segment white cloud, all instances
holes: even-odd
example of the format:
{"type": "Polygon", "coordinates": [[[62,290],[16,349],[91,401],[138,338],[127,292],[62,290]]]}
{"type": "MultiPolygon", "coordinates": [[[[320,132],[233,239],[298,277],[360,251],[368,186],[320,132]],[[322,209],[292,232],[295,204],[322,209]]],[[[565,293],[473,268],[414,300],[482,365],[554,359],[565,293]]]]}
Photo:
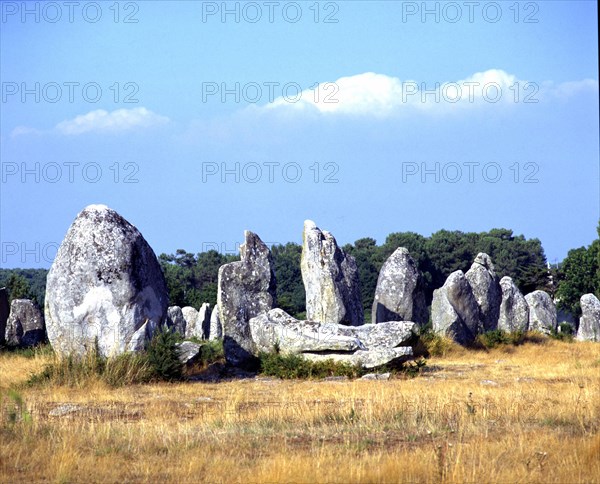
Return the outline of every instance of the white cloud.
{"type": "Polygon", "coordinates": [[[55,129],[61,134],[70,135],[77,135],[90,132],[120,132],[136,128],[146,128],[161,125],[169,122],[169,118],[156,114],[149,110],[143,107],[131,109],[120,109],[110,112],[101,109],[90,112],[86,114],[77,116],[72,119],[63,121],[56,125],[55,129]]]}
{"type": "Polygon", "coordinates": [[[570,81],[559,84],[555,86],[551,83],[546,83],[546,91],[558,97],[565,98],[587,91],[598,93],[599,85],[598,81],[593,79],[586,79],[579,81],[570,81]]]}
{"type": "MultiPolygon", "coordinates": [[[[315,113],[381,117],[407,112],[423,111],[437,114],[451,112],[477,106],[539,102],[548,89],[547,83],[539,84],[522,80],[500,69],[491,69],[483,72],[478,72],[464,79],[455,81],[431,82],[403,81],[398,78],[371,72],[341,78],[333,82],[320,83],[316,90],[304,90],[295,103],[293,99],[280,97],[272,103],[265,106],[265,110],[284,109],[291,111],[311,111],[315,113]]],[[[593,79],[566,83],[550,88],[556,93],[564,96],[573,94],[585,89],[598,89],[598,82],[593,79]]]]}
{"type": "Polygon", "coordinates": [[[25,126],[17,126],[11,131],[10,136],[11,138],[15,138],[19,136],[26,135],[31,135],[31,134],[35,135],[42,134],[43,132],[34,128],[29,127],[25,126]]]}

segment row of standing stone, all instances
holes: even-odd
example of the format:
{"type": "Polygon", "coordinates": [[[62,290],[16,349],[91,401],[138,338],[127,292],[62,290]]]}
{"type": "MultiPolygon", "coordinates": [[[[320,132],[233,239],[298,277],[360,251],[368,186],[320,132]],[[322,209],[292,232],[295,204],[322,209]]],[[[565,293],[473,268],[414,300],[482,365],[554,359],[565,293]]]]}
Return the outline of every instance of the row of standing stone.
{"type": "MultiPolygon", "coordinates": [[[[228,359],[235,362],[237,355],[254,355],[250,319],[269,313],[276,305],[276,283],[272,258],[269,250],[256,234],[247,231],[240,251],[241,261],[223,265],[219,270],[217,307],[203,305],[197,315],[194,308],[168,308],[168,294],[165,279],[155,254],[138,230],[113,210],[103,205],[91,205],[78,215],[65,236],[47,278],[45,316],[47,337],[58,354],[85,354],[93,345],[105,356],[142,349],[157,329],[164,324],[177,326],[184,336],[208,339],[223,337],[228,359]]],[[[556,309],[549,295],[538,290],[524,298],[509,278],[497,279],[489,256],[480,253],[467,274],[458,271],[450,275],[443,287],[434,292],[431,318],[434,330],[466,344],[482,331],[498,328],[510,330],[531,329],[549,332],[556,329],[556,309]]],[[[305,221],[301,267],[306,293],[307,323],[335,324],[361,326],[364,322],[357,267],[354,259],[343,251],[330,233],[320,230],[312,221],[305,221]]],[[[419,272],[407,249],[399,248],[385,263],[379,276],[372,312],[373,322],[409,322],[421,327],[429,320],[419,272]]],[[[592,294],[581,297],[583,314],[577,338],[599,340],[600,304],[592,294]]],[[[26,335],[28,326],[21,321],[21,332],[26,335]]],[[[44,326],[41,321],[34,330],[44,326]]],[[[28,316],[23,319],[37,320],[28,316]]]]}

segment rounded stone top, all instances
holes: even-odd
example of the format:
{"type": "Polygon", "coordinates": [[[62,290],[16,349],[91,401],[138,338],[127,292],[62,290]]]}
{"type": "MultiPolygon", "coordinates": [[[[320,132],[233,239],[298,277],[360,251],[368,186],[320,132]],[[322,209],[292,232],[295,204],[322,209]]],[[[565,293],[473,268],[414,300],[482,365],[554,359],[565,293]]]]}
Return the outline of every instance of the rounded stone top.
{"type": "Polygon", "coordinates": [[[494,268],[493,263],[491,258],[488,254],[481,252],[480,251],[475,258],[474,263],[477,263],[483,266],[488,269],[493,270],[494,270],[494,268]]]}
{"type": "Polygon", "coordinates": [[[88,211],[96,211],[100,212],[112,210],[109,207],[103,204],[90,204],[83,209],[83,212],[88,211]]]}
{"type": "Polygon", "coordinates": [[[581,296],[580,300],[580,304],[587,304],[585,303],[591,304],[595,304],[599,301],[597,297],[592,293],[588,293],[581,296]]]}

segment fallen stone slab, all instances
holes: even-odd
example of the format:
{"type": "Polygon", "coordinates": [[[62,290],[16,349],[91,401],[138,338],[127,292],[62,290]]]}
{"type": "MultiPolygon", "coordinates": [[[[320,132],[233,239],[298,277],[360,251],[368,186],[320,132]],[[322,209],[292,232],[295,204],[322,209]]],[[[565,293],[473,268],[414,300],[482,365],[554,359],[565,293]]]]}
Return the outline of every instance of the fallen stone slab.
{"type": "Polygon", "coordinates": [[[411,347],[398,347],[392,348],[366,350],[359,350],[353,353],[302,353],[302,357],[310,361],[317,362],[332,360],[338,363],[345,363],[360,366],[367,369],[376,368],[391,363],[397,363],[407,361],[413,357],[413,351],[411,347]]]}

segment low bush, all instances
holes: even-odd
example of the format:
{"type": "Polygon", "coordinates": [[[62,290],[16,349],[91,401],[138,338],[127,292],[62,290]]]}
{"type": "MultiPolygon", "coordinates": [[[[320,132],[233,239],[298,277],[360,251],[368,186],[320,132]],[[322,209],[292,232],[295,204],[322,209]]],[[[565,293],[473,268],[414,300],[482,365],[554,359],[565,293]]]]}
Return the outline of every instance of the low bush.
{"type": "Polygon", "coordinates": [[[443,357],[454,351],[458,345],[449,338],[442,336],[431,331],[424,331],[421,335],[415,346],[414,351],[415,356],[423,356],[428,357],[432,356],[437,357],[443,357]]]}
{"type": "Polygon", "coordinates": [[[260,353],[259,360],[260,373],[267,376],[272,376],[284,379],[319,378],[334,376],[345,376],[351,378],[355,378],[363,375],[366,372],[358,366],[336,362],[332,359],[318,362],[311,362],[299,355],[284,355],[277,353],[260,353]]]}
{"type": "Polygon", "coordinates": [[[157,331],[148,346],[146,353],[146,357],[155,379],[166,381],[175,381],[182,379],[183,367],[179,359],[179,351],[177,345],[180,341],[179,335],[172,331],[166,329],[157,331]]]}
{"type": "Polygon", "coordinates": [[[224,362],[225,356],[224,351],[223,344],[222,340],[213,340],[211,341],[206,341],[202,342],[200,349],[200,354],[197,361],[204,366],[219,362],[224,362]]]}
{"type": "Polygon", "coordinates": [[[551,338],[562,341],[573,342],[575,334],[575,330],[573,326],[569,323],[565,322],[561,322],[556,330],[551,331],[550,336],[551,338]]]}

